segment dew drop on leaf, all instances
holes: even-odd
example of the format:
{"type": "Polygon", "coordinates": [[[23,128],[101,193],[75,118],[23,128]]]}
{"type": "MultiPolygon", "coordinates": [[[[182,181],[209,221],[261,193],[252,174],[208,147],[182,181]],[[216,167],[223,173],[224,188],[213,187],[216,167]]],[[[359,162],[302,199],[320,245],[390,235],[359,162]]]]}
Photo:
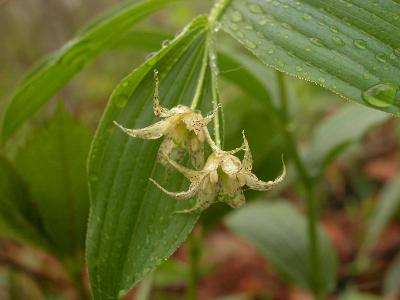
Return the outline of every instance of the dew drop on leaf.
{"type": "Polygon", "coordinates": [[[244,44],[245,42],[245,44],[248,48],[253,49],[257,48],[257,45],[254,43],[248,40],[245,40],[244,44]]]}
{"type": "Polygon", "coordinates": [[[234,11],[231,15],[231,20],[234,22],[239,22],[243,20],[242,14],[238,11],[234,11]]]}
{"type": "Polygon", "coordinates": [[[316,38],[310,38],[310,41],[315,45],[320,47],[323,46],[323,45],[320,39],[316,38]]]}
{"type": "Polygon", "coordinates": [[[331,26],[330,28],[331,32],[336,33],[338,33],[338,29],[334,26],[331,26]]]}
{"type": "Polygon", "coordinates": [[[386,108],[394,105],[395,99],[396,94],[398,90],[398,86],[392,83],[380,83],[369,88],[362,93],[362,97],[364,101],[372,106],[382,108],[386,108]]]}
{"type": "Polygon", "coordinates": [[[267,19],[265,18],[261,18],[263,19],[260,19],[258,23],[259,25],[263,25],[267,24],[267,19]]]}
{"type": "Polygon", "coordinates": [[[344,46],[345,45],[344,41],[340,38],[336,36],[332,37],[332,39],[336,45],[340,46],[344,46]]]}
{"type": "Polygon", "coordinates": [[[366,49],[367,45],[367,43],[363,40],[359,39],[355,39],[357,40],[354,40],[354,44],[357,48],[362,49],[366,49]]]}
{"type": "Polygon", "coordinates": [[[249,6],[249,10],[254,13],[262,13],[262,10],[260,6],[256,4],[250,4],[249,6]]]}
{"type": "Polygon", "coordinates": [[[368,73],[364,73],[363,75],[363,79],[366,80],[368,80],[370,77],[368,73]]]}
{"type": "Polygon", "coordinates": [[[302,67],[298,66],[295,67],[295,68],[297,72],[300,72],[304,69],[302,67]]]}
{"type": "Polygon", "coordinates": [[[379,53],[375,55],[375,57],[378,61],[383,63],[386,62],[386,57],[383,53],[379,53]]]}
{"type": "Polygon", "coordinates": [[[168,46],[170,43],[170,41],[169,40],[165,40],[162,42],[162,46],[163,48],[168,46]]]}
{"type": "Polygon", "coordinates": [[[400,56],[400,48],[397,48],[393,50],[394,55],[399,56],[400,56]]]}
{"type": "Polygon", "coordinates": [[[121,97],[118,97],[115,101],[116,106],[119,108],[124,108],[126,106],[128,99],[128,98],[124,96],[119,96],[121,97]]]}
{"type": "Polygon", "coordinates": [[[311,20],[312,18],[312,16],[306,13],[303,14],[303,19],[306,20],[311,20]]]}

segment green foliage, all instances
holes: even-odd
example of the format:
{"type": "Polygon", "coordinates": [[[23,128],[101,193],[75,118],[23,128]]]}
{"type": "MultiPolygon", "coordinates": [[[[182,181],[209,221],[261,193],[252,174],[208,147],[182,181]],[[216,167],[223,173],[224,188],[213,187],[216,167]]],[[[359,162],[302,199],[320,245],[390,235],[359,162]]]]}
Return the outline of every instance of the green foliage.
{"type": "Polygon", "coordinates": [[[123,80],[113,93],[103,117],[93,143],[89,163],[90,188],[92,201],[87,240],[87,255],[92,291],[94,299],[117,299],[127,293],[130,288],[172,254],[189,233],[199,216],[195,214],[181,215],[173,213],[194,204],[179,202],[170,198],[152,185],[148,178],[152,178],[173,190],[181,190],[183,186],[183,178],[175,173],[169,173],[156,161],[159,141],[147,141],[127,136],[112,124],[114,120],[129,128],[141,128],[155,122],[152,105],[154,87],[153,70],[158,69],[160,77],[160,100],[162,105],[169,108],[180,103],[190,105],[196,90],[201,89],[202,108],[210,109],[211,95],[210,72],[206,71],[205,78],[201,78],[202,64],[206,49],[208,22],[207,17],[199,17],[167,46],[123,80]]]}
{"type": "Polygon", "coordinates": [[[46,243],[43,236],[41,234],[42,225],[36,209],[35,204],[32,200],[26,187],[17,171],[9,161],[5,158],[0,156],[0,218],[0,234],[19,240],[38,245],[44,246],[46,243]]]}
{"type": "Polygon", "coordinates": [[[395,114],[399,112],[399,99],[396,93],[400,82],[399,37],[400,20],[392,17],[400,12],[399,4],[392,2],[376,5],[369,1],[334,1],[311,0],[293,1],[231,0],[222,18],[223,28],[267,65],[296,77],[316,83],[342,96],[372,107],[395,114]],[[367,23],[363,20],[374,20],[367,23]]]}
{"type": "MultiPolygon", "coordinates": [[[[277,158],[284,149],[297,169],[297,179],[302,183],[307,199],[307,219],[286,203],[258,203],[229,214],[225,222],[231,230],[254,244],[285,279],[312,291],[317,299],[334,288],[337,265],[335,253],[322,228],[317,226],[314,180],[352,142],[360,139],[369,128],[388,119],[389,115],[362,107],[348,106],[341,108],[333,117],[324,119],[304,153],[297,149],[297,131],[292,130],[284,77],[263,65],[267,65],[301,79],[313,82],[343,97],[382,111],[400,115],[400,32],[399,3],[379,0],[379,6],[370,1],[277,0],[223,0],[216,3],[209,17],[199,16],[169,42],[170,34],[151,30],[132,30],[132,25],[174,0],[129,1],[98,18],[77,34],[70,42],[36,66],[18,87],[5,113],[0,138],[5,141],[32,115],[64,86],[87,64],[103,52],[131,47],[153,50],[162,47],[123,80],[113,92],[93,140],[88,162],[89,172],[87,177],[85,168],[91,136],[87,130],[59,108],[47,128],[36,131],[17,157],[15,166],[0,156],[0,229],[9,236],[41,246],[58,255],[68,267],[75,263],[81,272],[90,192],[91,204],[86,244],[86,252],[92,295],[95,300],[120,299],[136,284],[169,257],[185,239],[199,218],[198,214],[179,215],[173,212],[191,207],[195,201],[179,202],[162,193],[147,179],[152,178],[170,190],[183,190],[188,184],[177,172],[163,168],[156,160],[160,141],[147,141],[127,136],[113,125],[113,120],[129,128],[143,128],[155,122],[151,103],[154,89],[153,70],[159,70],[161,104],[169,108],[181,104],[190,105],[195,96],[199,96],[197,108],[204,114],[212,109],[218,101],[217,79],[218,71],[215,49],[218,43],[216,34],[220,26],[255,55],[258,60],[232,46],[219,47],[218,66],[223,71],[220,75],[241,89],[249,97],[233,95],[236,99],[226,101],[229,148],[239,143],[241,130],[246,129],[260,177],[272,175],[281,165],[277,158]]],[[[374,243],[398,206],[399,183],[397,178],[384,191],[367,231],[365,245],[369,247],[374,243]]],[[[147,299],[152,285],[161,282],[179,281],[192,273],[177,266],[169,266],[177,276],[166,280],[161,273],[143,283],[141,291],[143,299],[147,299]]],[[[394,282],[398,275],[398,258],[386,277],[386,293],[398,292],[394,282]]],[[[214,124],[214,136],[223,139],[223,115],[221,110],[214,124]]],[[[358,293],[350,291],[342,299],[361,299],[358,293]]],[[[204,222],[212,223],[222,215],[217,212],[204,222]]]]}
{"type": "Polygon", "coordinates": [[[382,191],[380,197],[379,201],[374,209],[370,220],[368,224],[364,242],[364,246],[368,249],[375,243],[386,226],[394,216],[400,208],[400,178],[395,178],[386,185],[382,191]]]}
{"type": "Polygon", "coordinates": [[[395,299],[399,297],[400,293],[400,284],[399,280],[400,276],[400,253],[397,254],[397,255],[390,266],[385,276],[384,281],[384,291],[385,295],[392,297],[395,299]]]}
{"type": "Polygon", "coordinates": [[[130,1],[99,18],[90,24],[62,48],[55,53],[51,54],[39,64],[27,75],[18,88],[8,107],[4,117],[1,135],[1,139],[4,141],[10,137],[13,132],[35,112],[59,90],[77,73],[89,62],[95,58],[102,51],[107,50],[123,36],[130,28],[135,23],[174,0],[144,0],[142,1],[130,1]]]}
{"type": "MultiPolygon", "coordinates": [[[[308,257],[308,240],[306,226],[306,219],[291,206],[281,199],[277,203],[255,203],[234,212],[227,216],[225,222],[232,231],[250,242],[260,250],[261,252],[276,269],[280,273],[288,280],[308,289],[312,290],[313,286],[310,264],[308,257]]],[[[335,283],[337,265],[335,252],[321,227],[320,227],[318,231],[320,243],[320,254],[322,265],[322,277],[320,280],[322,290],[326,292],[332,289],[335,283]]]]}
{"type": "Polygon", "coordinates": [[[323,121],[315,131],[313,138],[307,152],[307,155],[311,168],[318,169],[320,173],[327,166],[352,143],[361,139],[368,129],[385,121],[389,118],[389,115],[384,113],[379,112],[357,105],[349,105],[340,109],[332,116],[323,121]]]}
{"type": "Polygon", "coordinates": [[[47,127],[36,131],[27,144],[19,153],[16,159],[16,166],[29,191],[33,203],[42,223],[44,232],[56,253],[62,256],[72,256],[83,250],[87,219],[89,202],[86,174],[86,161],[91,139],[91,135],[88,130],[74,120],[59,106],[54,116],[50,121],[47,127]]]}

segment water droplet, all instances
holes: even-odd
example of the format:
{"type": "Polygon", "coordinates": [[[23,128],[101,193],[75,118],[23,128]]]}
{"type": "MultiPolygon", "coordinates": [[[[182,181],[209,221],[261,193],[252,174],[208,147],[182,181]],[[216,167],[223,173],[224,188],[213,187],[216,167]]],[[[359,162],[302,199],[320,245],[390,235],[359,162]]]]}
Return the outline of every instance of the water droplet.
{"type": "Polygon", "coordinates": [[[331,32],[336,33],[338,33],[338,31],[337,27],[333,26],[330,27],[331,32]]]}
{"type": "Polygon", "coordinates": [[[367,43],[364,40],[360,39],[356,39],[355,41],[354,39],[354,44],[357,48],[361,49],[365,49],[367,47],[367,43]]]}
{"type": "Polygon", "coordinates": [[[394,15],[393,18],[395,20],[399,20],[400,19],[400,15],[394,15]]]}
{"type": "Polygon", "coordinates": [[[246,24],[244,27],[244,29],[249,30],[253,30],[253,26],[249,24],[246,24]]]}
{"type": "Polygon", "coordinates": [[[123,87],[127,87],[129,83],[126,81],[125,80],[122,84],[123,87]]]}
{"type": "Polygon", "coordinates": [[[230,26],[233,31],[235,31],[239,30],[239,26],[238,25],[234,23],[230,23],[230,26]]]}
{"type": "Polygon", "coordinates": [[[283,22],[282,24],[281,22],[282,27],[286,28],[287,29],[292,29],[291,25],[290,25],[287,23],[283,22]]]}
{"type": "Polygon", "coordinates": [[[95,182],[98,181],[98,177],[97,174],[94,173],[89,175],[89,179],[91,182],[95,182]]]}
{"type": "Polygon", "coordinates": [[[128,98],[124,96],[122,96],[118,97],[115,101],[115,105],[119,108],[124,108],[126,105],[128,101],[128,98]]]}
{"type": "Polygon", "coordinates": [[[298,66],[295,67],[295,68],[297,72],[300,72],[304,69],[302,67],[298,66]]]}
{"type": "Polygon", "coordinates": [[[400,48],[397,48],[393,50],[394,55],[399,56],[400,56],[400,48]]]}
{"type": "Polygon", "coordinates": [[[370,77],[368,73],[364,73],[363,75],[363,79],[366,80],[368,80],[370,77]]]}
{"type": "Polygon", "coordinates": [[[253,49],[257,48],[257,45],[254,43],[248,40],[245,40],[245,45],[251,49],[253,49]]]}
{"type": "Polygon", "coordinates": [[[150,53],[146,56],[145,60],[149,60],[156,55],[156,52],[152,52],[150,53]]]}
{"type": "Polygon", "coordinates": [[[171,42],[169,40],[165,40],[162,42],[162,46],[163,48],[168,46],[168,44],[169,46],[171,42]]]}
{"type": "Polygon", "coordinates": [[[219,32],[219,31],[221,27],[221,25],[218,21],[214,26],[213,30],[215,33],[219,32]]]}
{"type": "Polygon", "coordinates": [[[256,4],[250,4],[249,6],[249,10],[254,13],[262,13],[262,10],[260,6],[256,4]]]}
{"type": "Polygon", "coordinates": [[[274,52],[274,50],[272,49],[268,49],[267,52],[269,54],[273,54],[274,52]]]}
{"type": "Polygon", "coordinates": [[[332,37],[332,39],[336,45],[340,46],[344,46],[345,45],[344,41],[340,38],[336,36],[332,37]]]}
{"type": "Polygon", "coordinates": [[[375,58],[379,61],[384,63],[387,60],[385,54],[381,53],[379,53],[375,55],[375,58]]]}
{"type": "Polygon", "coordinates": [[[311,50],[311,48],[307,47],[306,46],[305,51],[310,52],[311,50]]]}
{"type": "Polygon", "coordinates": [[[267,24],[267,18],[264,18],[260,19],[258,23],[260,24],[258,25],[263,25],[267,24]]]}
{"type": "Polygon", "coordinates": [[[286,33],[284,36],[285,39],[288,39],[289,37],[286,33]]]}
{"type": "Polygon", "coordinates": [[[239,22],[243,20],[242,14],[238,11],[234,11],[231,15],[231,20],[234,22],[239,22]]]}
{"type": "Polygon", "coordinates": [[[364,101],[371,105],[375,107],[384,108],[394,105],[395,98],[398,88],[399,87],[392,83],[379,83],[379,84],[372,86],[362,93],[362,97],[364,101]]]}
{"type": "Polygon", "coordinates": [[[321,83],[325,83],[326,80],[325,79],[321,77],[320,79],[319,77],[318,81],[321,83]]]}
{"type": "Polygon", "coordinates": [[[310,41],[315,45],[320,47],[324,45],[323,44],[320,39],[316,38],[310,38],[310,41]]]}
{"type": "Polygon", "coordinates": [[[312,16],[306,13],[303,14],[303,19],[306,20],[311,20],[312,18],[312,16]]]}

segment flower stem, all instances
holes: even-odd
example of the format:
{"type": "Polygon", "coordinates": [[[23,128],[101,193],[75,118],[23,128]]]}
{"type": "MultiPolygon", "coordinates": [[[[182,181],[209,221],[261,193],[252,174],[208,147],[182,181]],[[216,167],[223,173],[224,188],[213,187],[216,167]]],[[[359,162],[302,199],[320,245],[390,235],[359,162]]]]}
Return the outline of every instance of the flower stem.
{"type": "Polygon", "coordinates": [[[187,288],[187,295],[186,293],[187,300],[197,300],[197,294],[198,284],[200,277],[200,272],[199,267],[201,255],[202,245],[201,227],[196,227],[188,239],[188,245],[189,267],[189,272],[187,288]]]}
{"type": "Polygon", "coordinates": [[[315,196],[314,181],[308,172],[302,159],[294,136],[290,128],[290,118],[288,110],[288,100],[286,86],[284,76],[281,72],[277,72],[277,78],[279,89],[281,106],[279,111],[276,112],[280,115],[279,126],[282,131],[289,153],[292,158],[302,184],[305,191],[308,220],[307,228],[309,240],[309,260],[311,268],[312,291],[316,300],[321,300],[323,297],[320,280],[321,280],[321,271],[319,242],[318,231],[318,204],[315,196]]]}

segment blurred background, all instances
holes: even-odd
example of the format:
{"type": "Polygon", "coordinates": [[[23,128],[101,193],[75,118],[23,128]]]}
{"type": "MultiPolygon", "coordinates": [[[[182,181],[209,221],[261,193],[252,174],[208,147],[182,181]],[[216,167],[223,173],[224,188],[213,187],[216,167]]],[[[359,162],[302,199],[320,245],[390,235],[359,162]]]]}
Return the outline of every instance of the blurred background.
{"type": "MultiPolygon", "coordinates": [[[[332,299],[399,299],[400,279],[400,260],[398,254],[400,247],[400,203],[399,154],[400,122],[390,116],[346,101],[312,84],[285,76],[289,92],[291,123],[302,151],[309,162],[311,171],[316,164],[325,164],[318,186],[318,193],[321,221],[336,252],[339,265],[332,299]]],[[[95,63],[90,64],[26,124],[0,152],[15,164],[28,189],[35,190],[31,177],[36,174],[51,178],[51,173],[40,172],[40,168],[47,169],[45,154],[41,165],[30,165],[29,160],[42,158],[33,150],[37,131],[45,130],[57,111],[58,103],[64,103],[64,113],[84,131],[81,151],[77,151],[77,170],[85,176],[85,159],[90,141],[112,90],[121,79],[144,61],[147,55],[161,47],[162,36],[177,32],[198,14],[208,13],[213,1],[193,1],[179,3],[158,12],[136,26],[135,30],[160,33],[161,39],[151,41],[144,46],[122,44],[97,58],[95,63]]],[[[43,57],[61,47],[90,19],[121,1],[106,0],[0,0],[0,118],[11,96],[26,73],[43,57]]],[[[288,282],[278,274],[266,255],[237,235],[225,218],[231,211],[224,205],[217,205],[204,214],[194,232],[203,242],[196,250],[201,258],[200,275],[197,293],[199,299],[312,299],[308,292],[288,282]]],[[[87,276],[84,271],[84,282],[79,288],[63,263],[47,252],[15,238],[0,221],[0,299],[82,299],[87,297],[87,276]]],[[[220,87],[226,122],[225,143],[227,149],[240,145],[243,128],[252,146],[256,174],[262,179],[271,178],[280,172],[281,164],[280,157],[286,150],[279,131],[259,98],[243,91],[229,80],[233,76],[243,76],[240,67],[232,69],[220,69],[220,87]]],[[[129,295],[128,299],[138,299],[145,288],[150,290],[150,299],[185,299],[186,281],[188,270],[188,251],[194,251],[185,244],[150,279],[145,281],[129,295]]],[[[247,199],[274,202],[283,196],[297,211],[304,212],[303,196],[295,174],[279,190],[268,194],[247,193],[247,199]]],[[[242,51],[247,60],[260,66],[260,81],[264,82],[272,97],[276,100],[276,72],[267,70],[229,37],[221,33],[220,44],[224,51],[242,51]]],[[[81,180],[83,202],[88,203],[86,181],[81,180]]],[[[6,208],[0,207],[2,214],[7,214],[6,208]]],[[[32,191],[39,198],[41,191],[32,191]]]]}

